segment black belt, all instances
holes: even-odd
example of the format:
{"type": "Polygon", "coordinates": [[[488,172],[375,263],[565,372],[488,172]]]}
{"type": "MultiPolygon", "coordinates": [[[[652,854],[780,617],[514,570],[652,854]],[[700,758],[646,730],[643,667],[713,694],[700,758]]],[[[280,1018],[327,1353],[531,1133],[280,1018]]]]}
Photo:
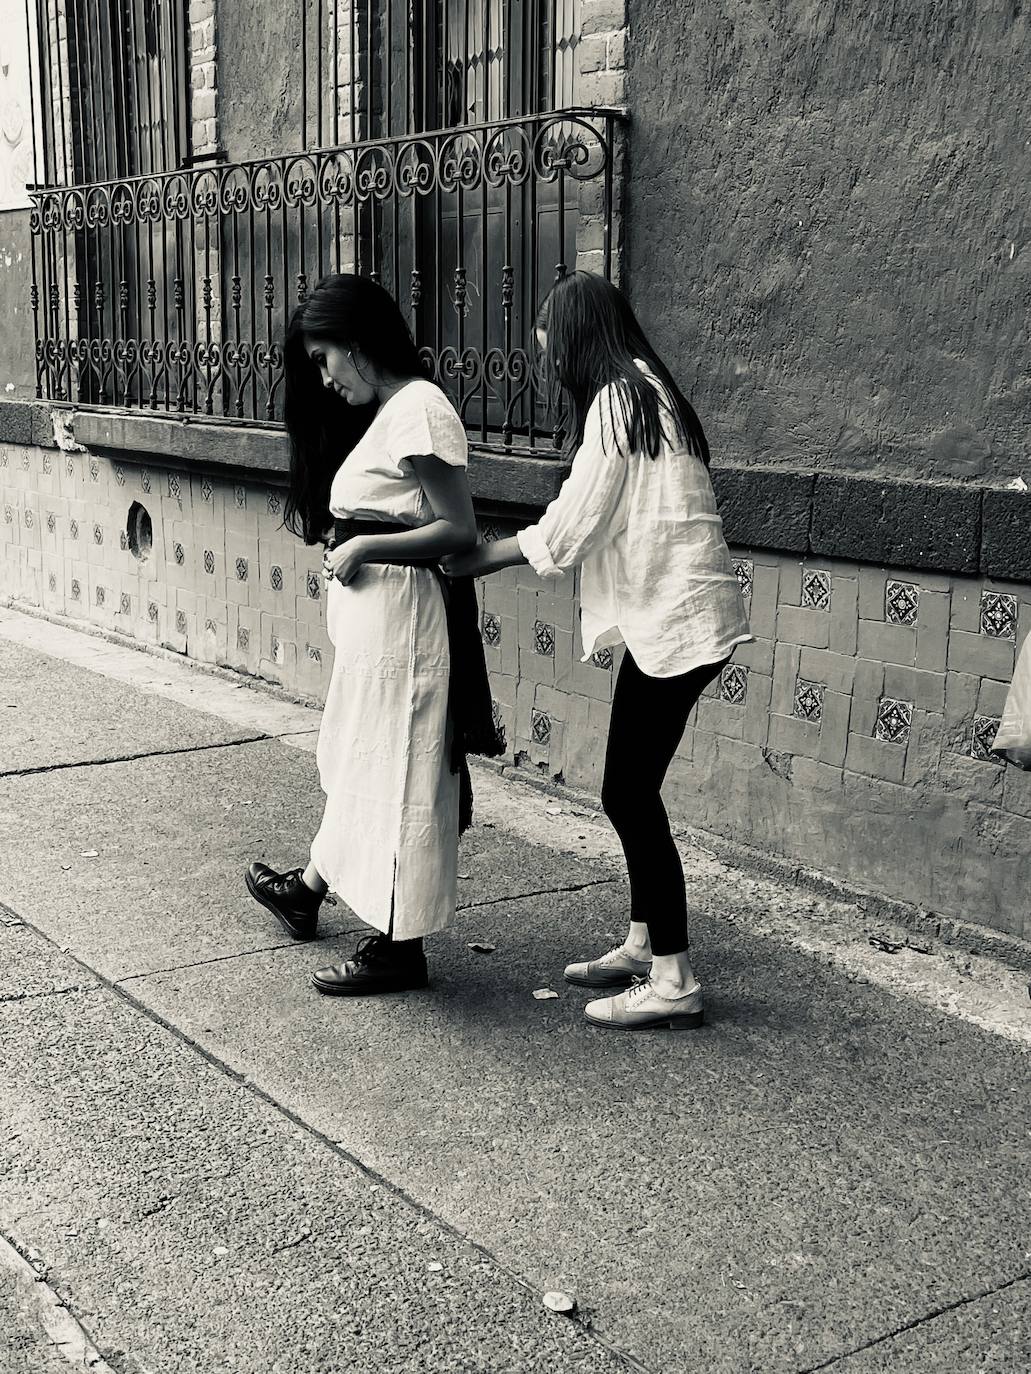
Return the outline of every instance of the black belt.
{"type": "MultiPolygon", "coordinates": [[[[474,580],[470,577],[448,578],[436,558],[400,556],[379,561],[429,568],[435,575],[444,599],[451,668],[449,683],[448,714],[452,726],[451,771],[460,774],[460,805],[459,832],[464,832],[472,819],[472,790],[466,755],[472,753],[495,757],[504,752],[504,741],[494,720],[492,699],[479,625],[479,613],[474,580]]],[[[338,518],[334,520],[333,547],[357,536],[405,533],[415,527],[384,521],[338,518]]]]}

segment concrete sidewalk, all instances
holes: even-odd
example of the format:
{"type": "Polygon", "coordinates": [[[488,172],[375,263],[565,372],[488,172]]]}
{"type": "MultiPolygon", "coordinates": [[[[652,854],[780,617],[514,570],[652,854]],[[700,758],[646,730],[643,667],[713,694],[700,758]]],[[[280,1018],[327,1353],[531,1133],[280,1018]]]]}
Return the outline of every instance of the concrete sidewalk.
{"type": "Polygon", "coordinates": [[[620,1036],[585,1026],[582,996],[561,981],[565,961],[600,950],[625,924],[626,892],[611,836],[600,819],[485,770],[477,774],[479,823],[463,842],[461,918],[431,949],[433,987],[421,994],[351,1003],[319,998],[307,985],[307,970],[349,952],[361,923],[338,905],[315,946],[291,945],[245,892],[241,872],[256,856],[285,867],[302,859],[321,812],[310,713],[220,678],[0,611],[0,1097],[5,1105],[0,1229],[21,1253],[41,1256],[47,1278],[115,1371],[173,1374],[338,1371],[759,1371],[1010,1371],[1031,1367],[1031,1228],[1027,982],[987,963],[867,930],[857,909],[741,872],[696,847],[686,854],[709,1025],[693,1035],[620,1036]],[[559,1280],[578,1290],[580,1322],[548,1316],[539,1293],[559,1280]]]}

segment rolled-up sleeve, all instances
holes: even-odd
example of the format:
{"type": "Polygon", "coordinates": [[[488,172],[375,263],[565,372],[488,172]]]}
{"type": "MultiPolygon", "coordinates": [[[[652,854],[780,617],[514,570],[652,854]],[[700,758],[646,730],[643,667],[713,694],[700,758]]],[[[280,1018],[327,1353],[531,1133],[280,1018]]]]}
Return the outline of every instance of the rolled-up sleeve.
{"type": "Polygon", "coordinates": [[[539,576],[556,578],[578,564],[620,532],[625,520],[621,499],[627,478],[629,461],[626,442],[618,443],[612,419],[619,416],[618,403],[606,390],[593,400],[585,424],[584,440],[574,457],[568,477],[538,523],[516,533],[521,552],[539,576]]]}

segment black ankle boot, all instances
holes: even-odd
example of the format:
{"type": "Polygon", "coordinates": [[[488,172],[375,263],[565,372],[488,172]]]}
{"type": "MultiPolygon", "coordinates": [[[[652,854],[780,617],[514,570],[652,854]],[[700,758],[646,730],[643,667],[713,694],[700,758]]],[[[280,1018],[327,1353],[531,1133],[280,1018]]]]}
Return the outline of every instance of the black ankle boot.
{"type": "Polygon", "coordinates": [[[321,993],[328,995],[358,995],[425,988],[428,984],[427,966],[421,940],[406,941],[395,944],[386,934],[365,936],[360,942],[353,957],[341,964],[315,970],[311,975],[311,983],[321,993]]]}
{"type": "Polygon", "coordinates": [[[247,889],[257,901],[273,914],[296,940],[310,940],[315,938],[322,897],[303,884],[301,868],[279,874],[264,863],[256,862],[251,864],[246,876],[247,889]]]}

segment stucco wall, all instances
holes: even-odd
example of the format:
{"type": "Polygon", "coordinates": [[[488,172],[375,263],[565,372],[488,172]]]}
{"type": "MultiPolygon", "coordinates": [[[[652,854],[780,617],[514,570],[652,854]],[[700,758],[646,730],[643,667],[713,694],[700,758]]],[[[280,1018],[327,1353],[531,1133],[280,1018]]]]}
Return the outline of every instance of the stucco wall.
{"type": "Polygon", "coordinates": [[[297,4],[252,6],[217,0],[216,15],[218,54],[217,103],[220,138],[230,162],[279,154],[300,148],[301,36],[297,4]]]}
{"type": "Polygon", "coordinates": [[[632,0],[629,100],[633,120],[628,232],[630,287],[645,324],[691,388],[723,459],[1002,482],[1023,471],[1031,481],[1027,436],[1031,412],[1027,308],[1031,297],[1031,225],[1026,207],[1031,161],[1022,96],[1031,75],[1031,29],[1026,6],[997,0],[975,6],[928,0],[870,6],[859,0],[632,0]]]}

